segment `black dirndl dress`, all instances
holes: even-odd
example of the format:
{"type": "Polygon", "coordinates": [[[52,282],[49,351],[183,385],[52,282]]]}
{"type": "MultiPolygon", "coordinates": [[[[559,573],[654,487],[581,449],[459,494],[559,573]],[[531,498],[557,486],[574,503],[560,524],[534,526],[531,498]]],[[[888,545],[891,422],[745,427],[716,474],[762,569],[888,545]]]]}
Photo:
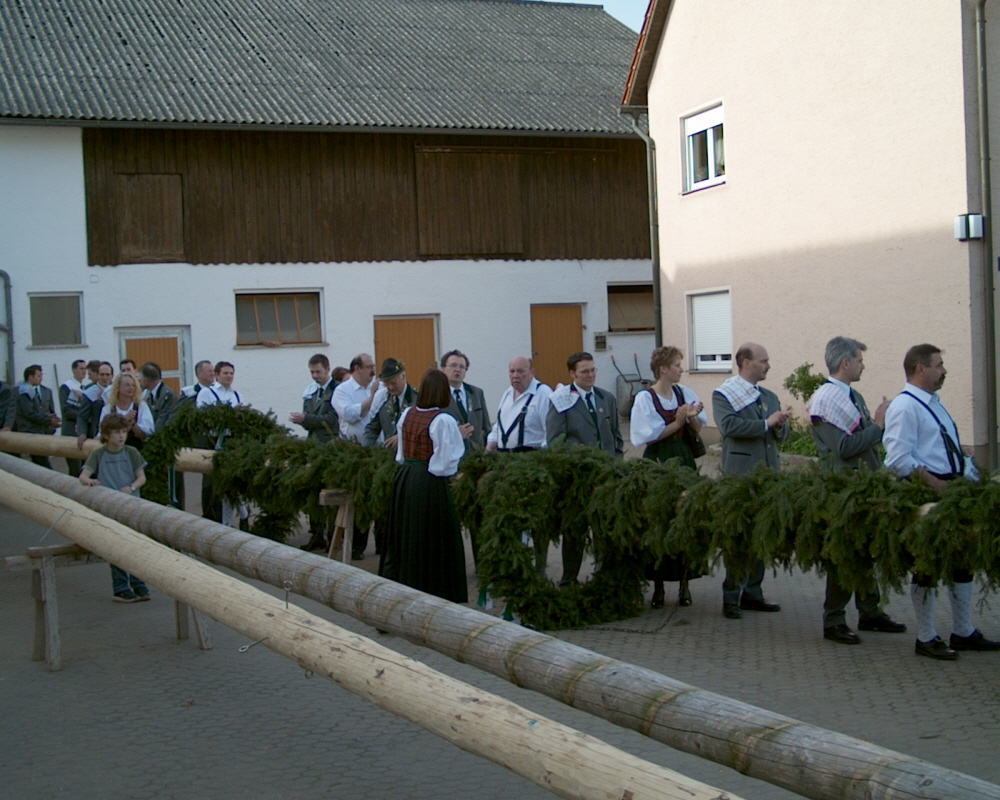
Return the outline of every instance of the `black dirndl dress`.
{"type": "MultiPolygon", "coordinates": [[[[690,449],[684,440],[682,433],[678,433],[676,436],[647,444],[643,457],[659,462],[677,459],[685,466],[696,469],[696,461],[690,449]]],[[[689,569],[683,560],[665,555],[657,567],[654,560],[647,561],[645,565],[645,579],[666,582],[679,581],[686,576],[690,579],[700,577],[701,573],[689,569]]],[[[662,410],[661,415],[667,425],[674,421],[675,411],[662,410]]],[[[660,411],[658,400],[654,395],[654,403],[660,411]]]]}
{"type": "Polygon", "coordinates": [[[391,506],[386,525],[387,540],[383,545],[379,573],[383,577],[453,602],[464,603],[468,601],[465,555],[460,526],[450,493],[449,478],[432,475],[427,468],[433,449],[429,431],[430,422],[442,411],[412,408],[404,419],[400,434],[403,438],[404,462],[397,473],[391,506]]]}

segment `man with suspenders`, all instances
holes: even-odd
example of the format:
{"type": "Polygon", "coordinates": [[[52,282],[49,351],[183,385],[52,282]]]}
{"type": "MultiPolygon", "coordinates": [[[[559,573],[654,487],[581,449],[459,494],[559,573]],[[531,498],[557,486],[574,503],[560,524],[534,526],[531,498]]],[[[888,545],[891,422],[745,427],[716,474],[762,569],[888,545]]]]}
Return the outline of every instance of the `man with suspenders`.
{"type": "Polygon", "coordinates": [[[487,450],[522,451],[543,448],[546,443],[545,423],[548,410],[548,399],[552,392],[551,388],[537,380],[531,359],[525,356],[517,356],[509,362],[509,376],[511,385],[502,396],[497,413],[497,419],[487,437],[487,450]]]}
{"type": "MultiPolygon", "coordinates": [[[[978,480],[978,471],[974,462],[961,446],[957,427],[937,394],[944,382],[946,373],[940,349],[929,343],[911,347],[904,358],[905,388],[891,403],[886,414],[883,441],[886,451],[885,466],[902,477],[922,480],[937,491],[942,491],[948,481],[960,479],[978,480]]],[[[940,660],[956,660],[959,651],[1000,651],[1000,642],[988,640],[971,622],[973,575],[966,570],[955,569],[948,592],[951,602],[953,623],[949,646],[938,635],[933,621],[937,587],[928,576],[913,574],[911,596],[918,625],[918,635],[915,645],[916,654],[940,660]]]]}

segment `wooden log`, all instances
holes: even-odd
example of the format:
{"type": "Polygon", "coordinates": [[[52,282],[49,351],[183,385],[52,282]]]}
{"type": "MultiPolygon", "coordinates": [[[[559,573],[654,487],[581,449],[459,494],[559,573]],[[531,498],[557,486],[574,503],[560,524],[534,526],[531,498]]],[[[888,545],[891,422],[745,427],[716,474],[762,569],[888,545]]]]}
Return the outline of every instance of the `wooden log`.
{"type": "Polygon", "coordinates": [[[719,800],[732,795],[645,761],[506,700],[458,681],[363,637],[356,635],[153,541],[70,500],[7,473],[0,473],[0,495],[5,505],[44,524],[53,525],[58,532],[153,585],[180,602],[202,610],[238,632],[393,713],[403,717],[473,753],[500,764],[561,797],[582,800],[675,798],[679,800],[719,800]],[[61,515],[67,507],[74,513],[61,515]]]}
{"type": "Polygon", "coordinates": [[[1000,787],[979,779],[693,687],[653,671],[622,662],[393,583],[352,567],[116,492],[82,487],[79,482],[24,461],[0,455],[0,468],[57,491],[177,549],[230,568],[246,576],[280,587],[288,580],[292,592],[312,598],[375,627],[404,637],[444,654],[685,751],[713,760],[749,775],[817,800],[863,800],[1000,798],[1000,787]]]}
{"type": "MultiPolygon", "coordinates": [[[[78,447],[76,438],[67,436],[21,433],[0,431],[0,450],[8,453],[52,456],[85,460],[93,450],[101,445],[97,439],[89,439],[84,442],[82,449],[78,447]]],[[[211,473],[215,451],[189,448],[184,448],[178,452],[175,464],[178,471],[186,472],[211,473]]]]}

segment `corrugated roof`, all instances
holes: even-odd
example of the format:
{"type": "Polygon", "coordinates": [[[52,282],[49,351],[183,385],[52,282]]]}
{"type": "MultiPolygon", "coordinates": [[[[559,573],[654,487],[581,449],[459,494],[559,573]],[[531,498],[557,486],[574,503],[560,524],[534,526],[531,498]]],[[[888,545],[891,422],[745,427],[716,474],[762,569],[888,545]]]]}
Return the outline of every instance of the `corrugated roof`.
{"type": "Polygon", "coordinates": [[[189,124],[221,124],[465,129],[621,134],[632,129],[617,113],[637,35],[596,6],[498,0],[5,0],[0,6],[0,118],[189,124]]]}

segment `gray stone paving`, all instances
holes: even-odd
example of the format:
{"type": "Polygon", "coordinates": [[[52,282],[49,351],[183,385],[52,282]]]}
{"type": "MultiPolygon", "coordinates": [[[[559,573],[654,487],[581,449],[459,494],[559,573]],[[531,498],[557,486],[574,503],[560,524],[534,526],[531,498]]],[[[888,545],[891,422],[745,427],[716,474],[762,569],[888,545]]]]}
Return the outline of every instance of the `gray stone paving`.
{"type": "MultiPolygon", "coordinates": [[[[244,639],[216,623],[210,623],[215,648],[202,653],[194,642],[174,640],[173,603],[154,588],[153,602],[133,605],[112,604],[108,566],[101,564],[58,572],[64,669],[54,674],[30,659],[32,614],[28,574],[0,572],[0,716],[0,796],[14,798],[316,798],[540,798],[552,795],[491,762],[471,755],[321,679],[308,677],[294,664],[260,646],[239,654],[244,639]]],[[[912,655],[913,635],[862,634],[865,644],[850,648],[821,638],[822,579],[795,572],[765,579],[767,597],[783,605],[781,614],[748,613],[738,623],[721,617],[721,575],[692,582],[693,606],[678,609],[668,587],[668,606],[620,623],[558,633],[567,641],[666,673],[677,679],[989,780],[1000,784],[1000,654],[963,654],[958,663],[938,663],[912,655]]],[[[636,755],[750,799],[794,797],[790,793],[642,737],[394,637],[380,636],[366,625],[300,597],[299,606],[452,675],[598,737],[636,755]]],[[[0,555],[18,554],[41,537],[44,528],[0,506],[0,555]]],[[[1000,637],[999,600],[976,616],[985,632],[1000,637]]],[[[908,597],[892,596],[889,612],[914,627],[908,597]]],[[[939,627],[944,636],[951,628],[947,601],[939,603],[939,627]]],[[[377,559],[370,553],[360,567],[373,570],[377,559]]],[[[550,554],[550,571],[558,573],[558,553],[550,554]]],[[[63,541],[50,533],[43,544],[63,541]]]]}

